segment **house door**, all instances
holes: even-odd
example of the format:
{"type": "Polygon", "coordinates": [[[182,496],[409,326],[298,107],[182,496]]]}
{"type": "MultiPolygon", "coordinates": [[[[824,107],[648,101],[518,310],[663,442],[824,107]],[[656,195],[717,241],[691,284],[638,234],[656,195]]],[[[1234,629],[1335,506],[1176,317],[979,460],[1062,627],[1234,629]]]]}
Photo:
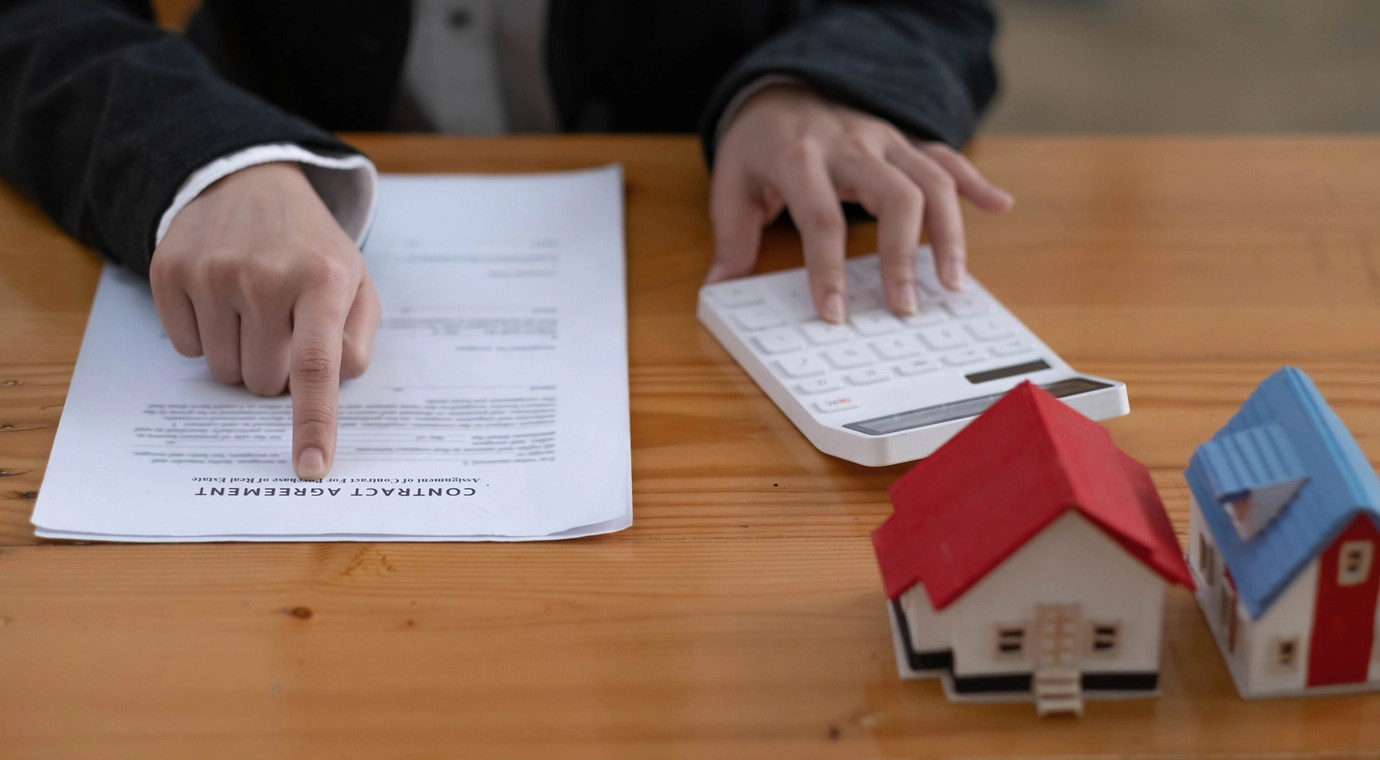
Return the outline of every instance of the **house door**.
{"type": "Polygon", "coordinates": [[[1377,598],[1380,594],[1380,569],[1377,564],[1380,547],[1380,532],[1365,514],[1358,516],[1321,556],[1309,659],[1308,686],[1319,686],[1363,682],[1367,680],[1375,633],[1377,598]]]}
{"type": "Polygon", "coordinates": [[[1077,604],[1038,604],[1036,611],[1036,629],[1034,657],[1035,671],[1045,668],[1078,668],[1081,660],[1082,628],[1081,607],[1077,604]]]}

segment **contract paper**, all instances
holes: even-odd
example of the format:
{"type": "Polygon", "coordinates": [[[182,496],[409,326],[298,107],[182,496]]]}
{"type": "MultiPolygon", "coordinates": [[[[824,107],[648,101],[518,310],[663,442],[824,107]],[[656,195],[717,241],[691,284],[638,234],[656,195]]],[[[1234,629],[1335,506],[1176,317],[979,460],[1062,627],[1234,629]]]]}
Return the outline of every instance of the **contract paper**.
{"type": "Polygon", "coordinates": [[[213,381],[203,360],[180,357],[163,331],[146,281],[108,265],[102,276],[33,520],[40,537],[132,541],[517,540],[567,538],[620,530],[632,524],[621,170],[610,167],[582,172],[510,176],[415,175],[382,177],[377,218],[363,252],[385,309],[369,371],[341,386],[335,467],[323,482],[299,481],[291,466],[291,402],[287,396],[269,399],[213,381]]]}

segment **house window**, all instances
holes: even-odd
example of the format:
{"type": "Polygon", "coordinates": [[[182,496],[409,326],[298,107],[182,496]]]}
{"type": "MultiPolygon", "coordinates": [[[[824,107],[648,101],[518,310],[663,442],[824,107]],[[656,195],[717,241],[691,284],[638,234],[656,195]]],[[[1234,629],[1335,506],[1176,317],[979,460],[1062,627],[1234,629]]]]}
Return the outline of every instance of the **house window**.
{"type": "Polygon", "coordinates": [[[1348,541],[1343,543],[1341,547],[1337,582],[1339,586],[1353,586],[1365,583],[1368,579],[1373,561],[1373,544],[1369,541],[1348,541]]]}
{"type": "Polygon", "coordinates": [[[1297,670],[1299,655],[1299,639],[1297,637],[1286,639],[1279,639],[1275,641],[1271,666],[1271,670],[1281,673],[1293,672],[1297,670]]]}
{"type": "Polygon", "coordinates": [[[1206,532],[1199,533],[1199,571],[1209,586],[1213,585],[1214,581],[1214,549],[1207,539],[1206,532]]]}
{"type": "Polygon", "coordinates": [[[1025,632],[1024,626],[997,626],[996,654],[999,659],[1019,659],[1023,657],[1025,632]]]}
{"type": "Polygon", "coordinates": [[[1231,589],[1228,585],[1224,584],[1219,588],[1219,618],[1224,630],[1229,626],[1234,616],[1235,610],[1235,596],[1231,589]]]}
{"type": "Polygon", "coordinates": [[[1113,622],[1092,622],[1091,627],[1090,650],[1093,655],[1107,657],[1114,657],[1119,653],[1120,637],[1120,624],[1113,622]]]}

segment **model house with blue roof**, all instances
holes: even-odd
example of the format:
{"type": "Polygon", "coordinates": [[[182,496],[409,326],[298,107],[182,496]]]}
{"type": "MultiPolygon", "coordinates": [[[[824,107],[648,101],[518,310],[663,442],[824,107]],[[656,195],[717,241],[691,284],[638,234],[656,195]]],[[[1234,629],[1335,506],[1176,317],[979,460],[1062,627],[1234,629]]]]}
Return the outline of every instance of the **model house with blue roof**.
{"type": "Polygon", "coordinates": [[[1375,557],[1380,539],[1380,481],[1353,437],[1304,372],[1287,366],[1263,381],[1228,424],[1195,451],[1185,475],[1192,494],[1188,558],[1196,578],[1198,600],[1243,698],[1380,689],[1380,638],[1376,637],[1380,576],[1375,557]]]}

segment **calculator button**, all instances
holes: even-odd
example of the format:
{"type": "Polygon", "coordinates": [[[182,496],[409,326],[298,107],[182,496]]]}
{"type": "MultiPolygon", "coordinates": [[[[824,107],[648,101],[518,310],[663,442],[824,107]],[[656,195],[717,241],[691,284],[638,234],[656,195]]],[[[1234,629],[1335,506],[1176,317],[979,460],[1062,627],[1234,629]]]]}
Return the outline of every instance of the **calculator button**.
{"type": "Polygon", "coordinates": [[[859,286],[850,286],[847,297],[847,305],[850,312],[856,312],[867,311],[876,309],[882,305],[880,294],[876,291],[870,288],[859,286]]]}
{"type": "Polygon", "coordinates": [[[935,371],[940,369],[940,364],[935,360],[927,357],[914,359],[898,364],[895,369],[900,374],[904,376],[911,376],[923,374],[935,371]]]}
{"type": "Polygon", "coordinates": [[[866,385],[883,382],[892,378],[888,370],[873,367],[856,371],[844,376],[850,384],[857,385],[866,385]]]}
{"type": "Polygon", "coordinates": [[[945,299],[944,305],[954,317],[964,318],[985,315],[989,310],[989,304],[984,300],[972,294],[954,294],[945,299]]]}
{"type": "Polygon", "coordinates": [[[916,271],[917,275],[917,284],[921,292],[933,297],[938,297],[948,292],[939,280],[932,262],[917,261],[916,271]]]}
{"type": "Polygon", "coordinates": [[[824,345],[849,340],[853,335],[852,330],[846,326],[825,322],[821,320],[811,320],[800,325],[801,329],[813,344],[824,345]]]}
{"type": "Polygon", "coordinates": [[[890,360],[904,359],[923,353],[923,346],[920,340],[912,335],[899,335],[874,341],[871,346],[882,358],[890,360]]]}
{"type": "Polygon", "coordinates": [[[796,385],[796,388],[799,393],[808,395],[826,392],[836,391],[842,389],[843,385],[837,378],[829,377],[819,377],[802,382],[796,385]]]}
{"type": "Polygon", "coordinates": [[[921,330],[919,334],[932,349],[941,350],[960,347],[968,344],[969,340],[952,325],[944,325],[921,330]]]}
{"type": "Polygon", "coordinates": [[[842,396],[816,401],[814,405],[821,412],[828,413],[858,408],[861,403],[848,396],[842,396]]]}
{"type": "Polygon", "coordinates": [[[760,333],[753,336],[753,340],[761,351],[769,354],[784,353],[801,349],[805,347],[804,341],[792,330],[788,328],[781,328],[760,333]]]}
{"type": "Polygon", "coordinates": [[[785,287],[776,293],[786,314],[795,321],[809,320],[816,317],[816,312],[811,295],[806,285],[795,285],[785,287]]]}
{"type": "Polygon", "coordinates": [[[980,341],[990,341],[1008,337],[1015,331],[1010,323],[1000,319],[988,317],[971,321],[965,325],[968,332],[980,341]]]}
{"type": "Polygon", "coordinates": [[[850,269],[856,271],[864,272],[868,270],[877,271],[880,265],[880,257],[877,255],[864,255],[845,258],[845,264],[850,269]]]}
{"type": "Polygon", "coordinates": [[[865,285],[871,283],[876,284],[880,278],[880,257],[873,256],[865,258],[861,257],[846,259],[845,275],[849,284],[865,285]]]}
{"type": "Polygon", "coordinates": [[[973,363],[985,360],[988,357],[984,353],[976,349],[970,348],[947,353],[941,357],[945,363],[951,366],[959,366],[973,363]]]}
{"type": "Polygon", "coordinates": [[[928,326],[942,322],[947,319],[946,313],[937,303],[922,301],[918,305],[916,313],[902,318],[902,322],[907,326],[916,327],[928,326]]]}
{"type": "Polygon", "coordinates": [[[783,358],[777,362],[777,366],[781,373],[791,378],[800,378],[809,377],[827,372],[828,368],[822,360],[814,355],[809,353],[783,358]]]}
{"type": "Polygon", "coordinates": [[[732,313],[733,318],[740,328],[747,330],[758,330],[780,326],[785,323],[780,316],[773,310],[765,306],[757,306],[738,310],[732,313]]]}
{"type": "Polygon", "coordinates": [[[850,320],[856,330],[863,335],[877,335],[895,331],[902,327],[901,322],[887,312],[880,310],[872,310],[855,313],[851,315],[850,320]]]}
{"type": "Polygon", "coordinates": [[[761,294],[755,286],[744,283],[730,283],[717,286],[710,290],[710,294],[716,302],[725,307],[734,308],[759,303],[762,299],[761,294]]]}
{"type": "Polygon", "coordinates": [[[849,369],[868,365],[874,362],[873,356],[866,349],[855,347],[839,347],[824,351],[823,354],[833,366],[839,369],[849,369]]]}
{"type": "Polygon", "coordinates": [[[990,352],[996,356],[1008,356],[1027,352],[1034,349],[1034,345],[1028,340],[1021,338],[1010,338],[989,346],[990,352]]]}

